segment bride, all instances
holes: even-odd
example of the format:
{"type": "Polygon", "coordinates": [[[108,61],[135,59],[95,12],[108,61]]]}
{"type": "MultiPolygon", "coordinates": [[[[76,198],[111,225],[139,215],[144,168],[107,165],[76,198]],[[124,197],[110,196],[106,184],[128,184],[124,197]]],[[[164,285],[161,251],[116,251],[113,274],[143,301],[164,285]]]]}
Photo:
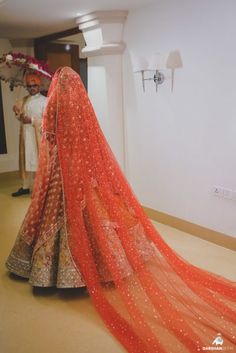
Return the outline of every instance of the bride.
{"type": "Polygon", "coordinates": [[[146,216],[124,177],[103,135],[88,97],[78,74],[66,66],[58,70],[55,74],[48,93],[48,102],[43,120],[43,132],[39,165],[32,197],[32,201],[6,264],[10,271],[27,278],[33,286],[81,287],[86,286],[97,310],[110,330],[130,353],[192,353],[201,351],[212,342],[220,331],[226,349],[233,350],[236,346],[236,287],[233,282],[198,268],[186,262],[165,243],[146,216]]]}

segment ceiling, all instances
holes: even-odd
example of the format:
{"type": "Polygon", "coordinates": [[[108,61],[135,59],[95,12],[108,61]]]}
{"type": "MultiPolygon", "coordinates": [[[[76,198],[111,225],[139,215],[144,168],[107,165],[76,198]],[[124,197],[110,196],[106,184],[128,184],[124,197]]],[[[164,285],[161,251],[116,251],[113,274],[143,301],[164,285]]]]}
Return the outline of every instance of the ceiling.
{"type": "Polygon", "coordinates": [[[19,39],[34,38],[76,27],[75,18],[81,15],[100,10],[131,10],[148,4],[156,0],[37,0],[0,0],[0,38],[19,39]]]}

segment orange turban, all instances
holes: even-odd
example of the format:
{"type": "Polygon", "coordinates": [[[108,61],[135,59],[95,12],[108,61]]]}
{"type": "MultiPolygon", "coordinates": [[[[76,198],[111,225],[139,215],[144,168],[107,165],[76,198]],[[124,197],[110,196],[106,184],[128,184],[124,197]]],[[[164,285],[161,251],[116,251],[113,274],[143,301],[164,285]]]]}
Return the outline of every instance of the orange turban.
{"type": "Polygon", "coordinates": [[[35,74],[30,73],[32,74],[27,74],[26,77],[26,84],[33,84],[40,85],[41,83],[41,77],[40,79],[39,75],[35,74]]]}

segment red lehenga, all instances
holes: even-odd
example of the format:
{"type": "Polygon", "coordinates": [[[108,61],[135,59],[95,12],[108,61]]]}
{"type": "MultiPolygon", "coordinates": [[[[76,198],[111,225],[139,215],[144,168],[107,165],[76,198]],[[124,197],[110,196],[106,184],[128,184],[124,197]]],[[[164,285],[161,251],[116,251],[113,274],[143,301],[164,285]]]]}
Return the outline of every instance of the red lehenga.
{"type": "Polygon", "coordinates": [[[13,249],[7,261],[8,269],[24,277],[29,277],[32,284],[42,286],[77,287],[86,285],[97,310],[110,330],[120,341],[130,353],[191,353],[216,349],[236,351],[236,285],[228,280],[198,268],[188,263],[175,253],[163,240],[144,213],[123,175],[101,131],[91,104],[79,77],[71,68],[62,68],[57,71],[50,87],[47,106],[43,123],[43,134],[39,168],[36,179],[31,203],[13,249]]]}

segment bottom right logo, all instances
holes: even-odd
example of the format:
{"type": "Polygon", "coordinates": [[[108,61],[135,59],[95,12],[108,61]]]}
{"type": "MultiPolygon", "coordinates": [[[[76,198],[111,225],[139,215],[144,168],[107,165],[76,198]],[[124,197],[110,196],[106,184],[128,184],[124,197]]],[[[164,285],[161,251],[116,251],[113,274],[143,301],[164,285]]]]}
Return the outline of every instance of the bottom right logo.
{"type": "Polygon", "coordinates": [[[202,351],[232,351],[233,349],[233,347],[228,346],[224,346],[224,340],[221,333],[217,333],[216,337],[213,340],[211,345],[209,346],[204,346],[202,347],[202,351]]]}
{"type": "Polygon", "coordinates": [[[223,338],[222,337],[221,333],[218,333],[214,340],[213,339],[212,345],[213,345],[220,346],[218,345],[222,346],[224,342],[223,338]]]}

